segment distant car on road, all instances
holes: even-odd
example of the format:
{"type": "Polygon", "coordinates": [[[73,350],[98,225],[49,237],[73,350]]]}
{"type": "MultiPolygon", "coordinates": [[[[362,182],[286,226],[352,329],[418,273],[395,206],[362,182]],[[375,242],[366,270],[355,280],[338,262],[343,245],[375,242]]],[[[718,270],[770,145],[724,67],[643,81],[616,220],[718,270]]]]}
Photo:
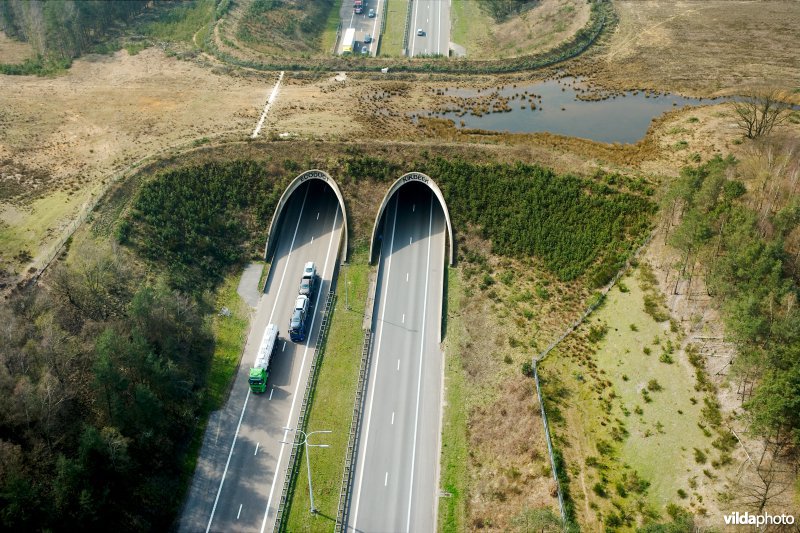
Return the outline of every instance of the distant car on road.
{"type": "Polygon", "coordinates": [[[424,30],[422,28],[418,28],[417,31],[417,36],[423,36],[424,34],[424,30]]]}
{"type": "Polygon", "coordinates": [[[370,9],[368,13],[368,17],[370,18],[374,18],[376,14],[374,9],[370,9]]]}
{"type": "Polygon", "coordinates": [[[367,44],[372,42],[372,38],[370,34],[365,34],[363,41],[366,45],[367,44]]]}

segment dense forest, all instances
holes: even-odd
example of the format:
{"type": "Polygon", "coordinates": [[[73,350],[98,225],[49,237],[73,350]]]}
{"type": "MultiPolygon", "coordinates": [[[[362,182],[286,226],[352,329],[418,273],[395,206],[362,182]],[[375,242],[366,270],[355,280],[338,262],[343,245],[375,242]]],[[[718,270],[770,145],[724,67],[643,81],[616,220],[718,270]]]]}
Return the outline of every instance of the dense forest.
{"type": "MultiPolygon", "coordinates": [[[[156,2],[149,0],[133,0],[117,1],[93,0],[0,0],[0,28],[9,36],[31,44],[40,61],[50,62],[68,65],[71,60],[92,49],[106,39],[113,30],[156,2]]],[[[177,0],[158,0],[159,3],[173,2],[177,0]]]]}
{"type": "Polygon", "coordinates": [[[170,289],[162,280],[146,281],[118,255],[86,249],[89,258],[53,271],[45,284],[11,297],[0,310],[0,529],[8,531],[110,531],[164,531],[170,527],[183,492],[184,458],[195,427],[213,342],[198,302],[170,289]]]}
{"type": "MultiPolygon", "coordinates": [[[[796,194],[798,172],[770,172],[760,168],[748,189],[738,175],[746,171],[732,159],[717,158],[699,167],[685,169],[680,179],[676,181],[666,199],[665,216],[669,222],[682,213],[679,224],[671,229],[668,241],[684,253],[680,270],[690,283],[694,275],[703,274],[710,294],[720,300],[728,337],[736,344],[738,355],[733,364],[734,376],[743,382],[755,384],[753,396],[744,404],[751,418],[751,430],[763,437],[779,451],[800,443],[800,309],[797,304],[800,293],[797,282],[800,271],[800,198],[796,194]]],[[[768,158],[774,163],[782,157],[773,153],[768,158]]]]}

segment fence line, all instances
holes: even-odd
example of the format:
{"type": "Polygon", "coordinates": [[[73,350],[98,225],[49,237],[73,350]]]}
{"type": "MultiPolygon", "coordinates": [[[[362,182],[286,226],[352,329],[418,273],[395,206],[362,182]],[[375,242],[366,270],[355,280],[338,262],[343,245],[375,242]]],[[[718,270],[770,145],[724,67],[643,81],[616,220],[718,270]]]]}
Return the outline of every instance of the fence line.
{"type": "Polygon", "coordinates": [[[349,508],[354,470],[356,446],[356,440],[360,429],[366,379],[371,353],[372,338],[371,329],[366,329],[362,350],[358,384],[355,398],[353,414],[350,427],[350,431],[340,492],[335,532],[340,533],[346,528],[346,515],[349,508]]]}
{"type": "Polygon", "coordinates": [[[408,40],[410,27],[411,23],[412,7],[414,0],[409,0],[407,10],[403,40],[403,51],[404,55],[408,55],[408,40]]]}
{"type": "MultiPolygon", "coordinates": [[[[319,365],[324,355],[330,318],[336,299],[336,293],[332,290],[327,294],[320,330],[315,347],[315,354],[312,362],[298,419],[297,428],[303,431],[307,430],[307,418],[312,396],[317,382],[319,365]]],[[[295,489],[299,469],[300,455],[298,450],[302,441],[301,432],[295,431],[294,443],[291,450],[281,496],[276,515],[275,531],[286,531],[287,523],[286,516],[287,504],[295,489]]]]}
{"type": "Polygon", "coordinates": [[[599,298],[585,309],[581,316],[576,320],[554,341],[532,359],[532,365],[536,390],[541,410],[542,418],[551,466],[556,485],[562,522],[567,522],[562,489],[558,475],[553,450],[552,440],[541,390],[538,372],[538,363],[545,359],[551,352],[558,345],[584,322],[588,316],[598,308],[607,294],[627,271],[630,267],[633,259],[639,256],[655,235],[654,230],[637,249],[627,262],[618,271],[609,283],[600,291],[599,298]]]}

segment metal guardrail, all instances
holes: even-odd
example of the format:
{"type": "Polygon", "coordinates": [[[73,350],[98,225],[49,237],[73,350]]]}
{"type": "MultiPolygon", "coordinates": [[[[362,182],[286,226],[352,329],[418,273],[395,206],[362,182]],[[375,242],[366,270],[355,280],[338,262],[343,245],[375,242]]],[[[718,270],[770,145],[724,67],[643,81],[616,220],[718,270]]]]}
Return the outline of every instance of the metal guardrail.
{"type": "Polygon", "coordinates": [[[354,405],[353,416],[351,422],[350,431],[340,491],[340,497],[335,528],[335,533],[342,533],[346,527],[346,517],[350,502],[352,484],[355,464],[356,440],[360,430],[362,409],[364,402],[364,392],[372,345],[372,336],[371,329],[366,329],[362,350],[358,385],[354,405]]]}
{"type": "Polygon", "coordinates": [[[414,0],[409,0],[407,10],[405,26],[403,40],[403,51],[404,55],[407,55],[408,47],[408,42],[412,11],[412,7],[414,0]]]}
{"type": "MultiPolygon", "coordinates": [[[[330,290],[327,296],[318,338],[315,347],[315,353],[311,366],[297,424],[297,428],[305,431],[307,418],[312,396],[317,383],[319,363],[324,355],[330,319],[336,300],[336,293],[330,290]]],[[[300,459],[299,449],[302,439],[300,431],[295,431],[294,443],[291,450],[280,500],[276,515],[275,531],[286,531],[286,516],[287,504],[294,491],[300,459]]]]}
{"type": "Polygon", "coordinates": [[[384,0],[383,9],[381,15],[381,24],[380,35],[384,35],[386,26],[386,21],[388,17],[388,12],[389,0],[384,0]]]}
{"type": "Polygon", "coordinates": [[[341,38],[342,22],[340,21],[337,27],[336,37],[334,42],[332,52],[331,50],[331,55],[336,55],[336,51],[337,51],[340,39],[341,38]]]}

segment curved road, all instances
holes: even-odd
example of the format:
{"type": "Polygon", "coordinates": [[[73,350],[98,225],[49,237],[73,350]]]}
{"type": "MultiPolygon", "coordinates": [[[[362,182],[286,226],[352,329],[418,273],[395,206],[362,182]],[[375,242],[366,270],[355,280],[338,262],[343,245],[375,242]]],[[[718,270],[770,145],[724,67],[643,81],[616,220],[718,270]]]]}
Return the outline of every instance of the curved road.
{"type": "Polygon", "coordinates": [[[375,339],[365,397],[365,408],[359,436],[355,475],[348,518],[348,530],[368,532],[434,531],[436,527],[443,357],[439,346],[445,251],[445,222],[442,210],[429,188],[418,184],[409,184],[398,191],[385,213],[374,317],[375,339]]]}
{"type": "Polygon", "coordinates": [[[294,193],[284,212],[277,245],[265,291],[261,296],[252,323],[245,350],[228,402],[222,411],[214,414],[210,420],[188,498],[182,514],[178,530],[187,532],[272,531],[288,462],[290,446],[280,444],[281,440],[292,440],[293,436],[284,431],[283,427],[296,425],[320,324],[325,295],[330,289],[342,235],[342,215],[337,199],[328,186],[317,180],[310,180],[294,193]],[[316,304],[310,336],[305,343],[295,344],[288,340],[287,327],[305,261],[315,261],[321,282],[314,298],[316,304]],[[265,328],[270,321],[278,326],[281,335],[273,361],[266,394],[251,394],[247,381],[249,369],[253,363],[265,328]]]}

